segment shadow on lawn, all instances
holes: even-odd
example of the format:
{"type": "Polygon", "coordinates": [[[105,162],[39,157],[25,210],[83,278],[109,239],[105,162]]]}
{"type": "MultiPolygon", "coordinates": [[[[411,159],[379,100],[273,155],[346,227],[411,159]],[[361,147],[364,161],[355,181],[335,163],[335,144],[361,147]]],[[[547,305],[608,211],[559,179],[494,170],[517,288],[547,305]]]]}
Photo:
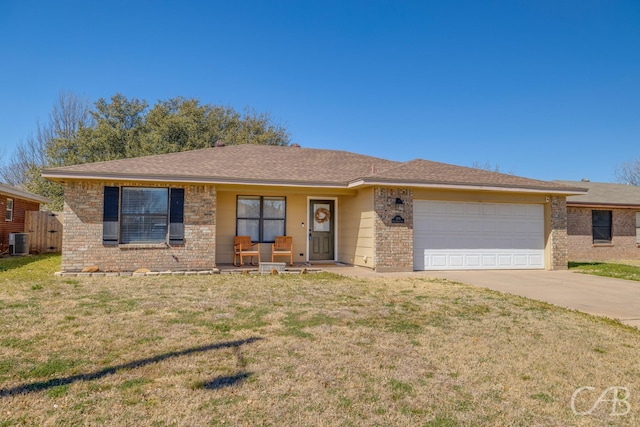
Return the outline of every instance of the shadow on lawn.
{"type": "MultiPolygon", "coordinates": [[[[238,349],[240,346],[258,341],[263,338],[253,337],[248,339],[220,343],[186,349],[181,351],[171,352],[148,358],[134,361],[128,363],[105,368],[99,371],[84,374],[80,374],[59,378],[55,378],[45,381],[41,381],[24,384],[5,389],[0,389],[0,397],[37,392],[59,386],[71,384],[80,381],[90,381],[99,379],[108,375],[115,374],[118,370],[139,368],[147,365],[182,356],[198,353],[221,349],[232,348],[238,349]]],[[[220,377],[215,378],[211,381],[204,383],[203,388],[211,390],[229,386],[248,378],[251,374],[246,372],[242,372],[236,375],[220,377]]]]}
{"type": "Polygon", "coordinates": [[[568,263],[568,267],[569,269],[582,267],[585,266],[596,266],[604,264],[603,262],[577,262],[569,261],[568,263]]]}

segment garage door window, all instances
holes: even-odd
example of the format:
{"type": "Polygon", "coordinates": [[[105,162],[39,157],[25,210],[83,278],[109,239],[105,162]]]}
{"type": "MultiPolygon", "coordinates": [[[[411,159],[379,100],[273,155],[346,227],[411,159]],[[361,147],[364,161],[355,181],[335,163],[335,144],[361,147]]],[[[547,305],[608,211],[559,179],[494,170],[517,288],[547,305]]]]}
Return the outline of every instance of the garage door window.
{"type": "Polygon", "coordinates": [[[606,244],[611,243],[612,233],[612,211],[594,210],[592,212],[592,227],[593,243],[595,244],[602,243],[606,244]]]}

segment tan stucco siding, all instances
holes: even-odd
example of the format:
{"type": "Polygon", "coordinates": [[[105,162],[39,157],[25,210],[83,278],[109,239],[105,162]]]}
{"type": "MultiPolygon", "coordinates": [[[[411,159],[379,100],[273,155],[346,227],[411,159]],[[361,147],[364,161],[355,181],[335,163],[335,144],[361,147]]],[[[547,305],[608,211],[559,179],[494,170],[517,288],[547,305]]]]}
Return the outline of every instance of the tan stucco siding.
{"type": "MultiPolygon", "coordinates": [[[[356,191],[330,190],[320,190],[305,188],[277,187],[270,187],[260,186],[250,187],[218,186],[218,197],[217,226],[216,233],[217,237],[216,258],[218,263],[229,264],[233,262],[233,241],[236,231],[236,203],[238,195],[255,196],[269,196],[286,197],[286,235],[293,236],[294,252],[294,262],[301,263],[307,261],[308,222],[308,198],[335,198],[345,194],[356,194],[356,191]]],[[[261,260],[266,261],[271,261],[271,243],[262,243],[260,247],[261,251],[261,260]]],[[[337,205],[338,213],[337,218],[341,223],[342,207],[340,201],[337,205]]],[[[284,261],[284,258],[278,258],[277,261],[284,261]]],[[[338,233],[339,243],[342,236],[338,233]]]]}
{"type": "Polygon", "coordinates": [[[373,198],[373,188],[360,190],[356,196],[344,196],[339,199],[340,215],[338,258],[340,262],[373,268],[375,268],[374,245],[374,221],[373,198]]]}

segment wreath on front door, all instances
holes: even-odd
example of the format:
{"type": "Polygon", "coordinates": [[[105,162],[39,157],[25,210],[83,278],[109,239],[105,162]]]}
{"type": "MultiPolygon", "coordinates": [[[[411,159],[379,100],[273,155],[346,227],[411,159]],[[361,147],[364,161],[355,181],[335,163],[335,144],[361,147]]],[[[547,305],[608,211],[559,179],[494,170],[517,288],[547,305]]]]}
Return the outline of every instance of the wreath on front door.
{"type": "Polygon", "coordinates": [[[316,222],[319,223],[324,223],[328,221],[329,221],[331,214],[329,210],[325,208],[318,208],[315,212],[314,217],[316,222]]]}

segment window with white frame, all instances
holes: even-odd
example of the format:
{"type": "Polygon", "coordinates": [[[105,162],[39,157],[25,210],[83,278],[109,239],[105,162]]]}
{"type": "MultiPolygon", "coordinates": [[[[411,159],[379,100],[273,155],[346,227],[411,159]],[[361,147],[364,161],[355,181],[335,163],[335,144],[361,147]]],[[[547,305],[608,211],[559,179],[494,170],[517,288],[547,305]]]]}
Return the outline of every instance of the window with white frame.
{"type": "Polygon", "coordinates": [[[236,217],[237,221],[236,235],[241,236],[250,236],[253,242],[274,242],[276,236],[281,236],[285,235],[286,205],[286,197],[250,196],[238,196],[237,201],[237,213],[236,217]]]}
{"type": "Polygon", "coordinates": [[[13,199],[6,199],[6,221],[12,221],[13,219],[13,199]]]}
{"type": "Polygon", "coordinates": [[[640,212],[636,212],[636,240],[639,245],[640,243],[640,212]]]}

